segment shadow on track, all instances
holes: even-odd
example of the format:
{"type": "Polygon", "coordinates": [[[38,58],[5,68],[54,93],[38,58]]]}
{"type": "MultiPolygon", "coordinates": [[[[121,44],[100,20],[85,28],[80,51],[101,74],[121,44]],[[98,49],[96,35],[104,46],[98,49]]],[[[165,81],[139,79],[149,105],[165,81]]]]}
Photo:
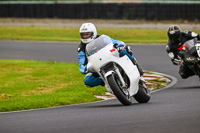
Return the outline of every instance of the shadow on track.
{"type": "MultiPolygon", "coordinates": [[[[133,106],[138,106],[146,104],[149,104],[147,103],[143,103],[145,104],[139,103],[133,103],[129,106],[125,106],[119,103],[120,104],[117,103],[115,104],[108,104],[104,105],[106,104],[96,105],[90,105],[86,107],[88,108],[111,108],[115,107],[116,109],[116,107],[121,108],[127,107],[125,108],[133,106]]],[[[83,107],[85,108],[86,106],[83,107]]]]}

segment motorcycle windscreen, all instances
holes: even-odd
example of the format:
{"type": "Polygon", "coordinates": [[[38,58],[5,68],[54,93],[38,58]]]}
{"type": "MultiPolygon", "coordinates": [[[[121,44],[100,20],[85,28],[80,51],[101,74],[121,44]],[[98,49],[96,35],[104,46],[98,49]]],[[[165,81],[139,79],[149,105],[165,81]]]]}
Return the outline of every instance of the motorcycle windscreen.
{"type": "Polygon", "coordinates": [[[197,43],[197,39],[195,38],[193,39],[192,39],[186,42],[186,45],[187,51],[189,54],[193,54],[196,50],[195,44],[197,43]]]}
{"type": "Polygon", "coordinates": [[[90,56],[96,53],[103,48],[112,42],[111,38],[106,35],[101,35],[101,36],[97,38],[88,44],[86,46],[86,55],[89,56],[90,56]]]}

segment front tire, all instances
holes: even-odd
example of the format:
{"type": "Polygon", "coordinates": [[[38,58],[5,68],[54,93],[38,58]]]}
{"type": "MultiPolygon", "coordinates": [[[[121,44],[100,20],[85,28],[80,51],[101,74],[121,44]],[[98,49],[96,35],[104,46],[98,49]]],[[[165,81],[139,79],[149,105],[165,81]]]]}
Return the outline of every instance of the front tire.
{"type": "Polygon", "coordinates": [[[123,105],[127,106],[131,105],[132,101],[128,90],[123,90],[121,86],[120,88],[119,81],[118,77],[114,74],[110,74],[112,75],[109,75],[107,79],[108,83],[114,94],[117,98],[123,105]]]}

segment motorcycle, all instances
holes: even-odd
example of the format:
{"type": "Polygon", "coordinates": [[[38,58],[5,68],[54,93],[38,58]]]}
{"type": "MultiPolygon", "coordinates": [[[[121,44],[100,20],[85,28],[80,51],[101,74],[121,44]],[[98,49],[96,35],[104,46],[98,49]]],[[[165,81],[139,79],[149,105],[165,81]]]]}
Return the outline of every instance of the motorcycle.
{"type": "Polygon", "coordinates": [[[140,74],[136,66],[132,62],[129,58],[130,57],[126,56],[120,57],[119,54],[118,50],[115,48],[111,38],[105,35],[101,35],[101,36],[89,43],[86,47],[86,55],[88,60],[87,69],[88,72],[97,73],[103,80],[105,84],[107,91],[115,95],[118,100],[124,105],[126,106],[131,105],[133,96],[137,102],[142,103],[147,103],[150,99],[151,97],[150,92],[145,84],[146,83],[139,83],[140,74]]]}
{"type": "Polygon", "coordinates": [[[200,43],[197,42],[197,38],[196,38],[189,40],[183,44],[179,49],[178,47],[179,53],[180,58],[181,56],[182,62],[183,63],[189,67],[194,73],[196,75],[200,77],[200,43]]]}

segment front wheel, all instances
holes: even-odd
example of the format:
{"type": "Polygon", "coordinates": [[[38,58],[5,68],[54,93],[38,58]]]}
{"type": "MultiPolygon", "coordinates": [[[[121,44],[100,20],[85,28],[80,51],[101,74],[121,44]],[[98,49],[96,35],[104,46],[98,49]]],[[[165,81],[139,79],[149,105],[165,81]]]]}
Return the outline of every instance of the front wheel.
{"type": "Polygon", "coordinates": [[[128,90],[124,88],[123,89],[120,85],[120,81],[116,75],[114,74],[110,74],[112,75],[109,75],[107,79],[108,83],[114,94],[117,98],[123,105],[127,106],[131,105],[132,101],[128,90]]]}
{"type": "Polygon", "coordinates": [[[147,85],[139,85],[139,88],[137,93],[133,96],[137,102],[142,103],[147,103],[150,99],[151,97],[150,92],[146,86],[147,85]]]}

